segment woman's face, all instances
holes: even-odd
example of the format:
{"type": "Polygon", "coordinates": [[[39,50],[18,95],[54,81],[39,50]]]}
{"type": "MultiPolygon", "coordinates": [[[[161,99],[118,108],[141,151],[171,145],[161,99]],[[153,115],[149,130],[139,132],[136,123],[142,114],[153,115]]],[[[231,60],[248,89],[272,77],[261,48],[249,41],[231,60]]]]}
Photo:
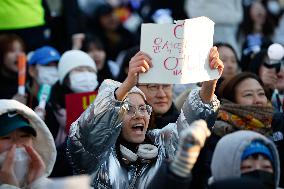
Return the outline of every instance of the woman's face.
{"type": "Polygon", "coordinates": [[[96,48],[98,47],[94,44],[91,44],[89,49],[88,53],[93,60],[95,61],[97,69],[100,70],[102,70],[104,66],[106,58],[106,52],[102,49],[96,48]]]}
{"type": "Polygon", "coordinates": [[[258,81],[252,78],[247,78],[239,83],[235,88],[235,100],[237,104],[246,105],[255,105],[266,106],[267,104],[267,98],[265,94],[265,92],[263,88],[258,81]]]}
{"type": "Polygon", "coordinates": [[[250,12],[250,16],[252,20],[255,23],[253,24],[262,25],[265,23],[266,17],[266,10],[265,8],[260,1],[254,1],[252,5],[251,4],[250,12]]]}
{"type": "Polygon", "coordinates": [[[224,65],[224,70],[222,76],[223,78],[227,78],[236,75],[238,71],[238,66],[237,59],[233,51],[229,48],[225,46],[222,46],[218,48],[219,56],[220,54],[220,59],[223,61],[224,65]]]}
{"type": "Polygon", "coordinates": [[[18,70],[17,63],[17,59],[19,55],[20,54],[24,52],[22,44],[18,41],[14,41],[12,45],[12,46],[11,50],[7,52],[4,56],[4,58],[3,63],[5,67],[9,70],[13,72],[17,72],[18,70]]]}
{"type": "Polygon", "coordinates": [[[127,96],[127,102],[132,106],[131,111],[126,111],[125,115],[124,113],[122,124],[123,122],[122,132],[122,136],[127,142],[139,144],[143,142],[145,139],[145,135],[148,128],[148,127],[150,116],[145,108],[144,108],[146,104],[143,98],[140,94],[134,94],[132,93],[127,96]]]}

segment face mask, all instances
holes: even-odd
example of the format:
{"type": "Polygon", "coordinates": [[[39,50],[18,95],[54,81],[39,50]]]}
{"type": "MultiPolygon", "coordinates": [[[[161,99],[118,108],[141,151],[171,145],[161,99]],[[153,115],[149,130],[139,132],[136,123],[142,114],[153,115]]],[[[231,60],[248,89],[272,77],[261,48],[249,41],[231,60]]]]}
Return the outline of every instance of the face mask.
{"type": "Polygon", "coordinates": [[[70,87],[73,92],[77,93],[86,92],[90,92],[95,90],[98,85],[97,76],[94,72],[83,71],[85,72],[75,72],[71,73],[69,77],[70,81],[70,87]]]}
{"type": "Polygon", "coordinates": [[[58,73],[58,71],[56,67],[54,66],[44,66],[36,65],[38,72],[37,82],[41,85],[43,84],[54,85],[59,78],[58,73]]]}
{"type": "Polygon", "coordinates": [[[242,177],[251,178],[251,179],[255,179],[261,182],[265,188],[270,189],[274,189],[276,188],[275,184],[275,180],[274,175],[275,174],[264,171],[259,170],[255,170],[247,173],[242,174],[242,177]]]}
{"type": "MultiPolygon", "coordinates": [[[[26,179],[28,171],[30,161],[30,157],[29,156],[24,148],[17,148],[15,149],[14,164],[14,172],[17,179],[20,185],[20,186],[24,186],[25,183],[27,179],[26,179]]],[[[0,167],[2,167],[2,163],[3,164],[6,157],[7,152],[4,152],[0,154],[0,167]]]]}

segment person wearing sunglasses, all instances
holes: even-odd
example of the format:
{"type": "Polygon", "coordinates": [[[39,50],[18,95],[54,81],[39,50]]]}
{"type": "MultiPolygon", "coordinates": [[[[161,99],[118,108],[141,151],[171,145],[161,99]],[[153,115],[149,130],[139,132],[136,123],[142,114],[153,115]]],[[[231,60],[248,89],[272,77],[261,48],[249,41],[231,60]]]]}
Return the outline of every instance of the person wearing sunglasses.
{"type": "Polygon", "coordinates": [[[281,66],[281,61],[278,62],[280,63],[272,63],[269,58],[267,53],[267,49],[265,49],[256,54],[255,56],[251,62],[249,66],[249,71],[259,76],[263,82],[266,89],[268,89],[269,94],[270,98],[273,92],[275,88],[276,89],[277,78],[277,74],[280,70],[281,66]]]}
{"type": "MultiPolygon", "coordinates": [[[[219,102],[214,93],[217,80],[207,81],[201,90],[194,91],[190,94],[176,123],[171,123],[162,129],[149,129],[149,121],[153,110],[146,99],[146,95],[137,87],[138,74],[147,72],[153,65],[149,56],[140,50],[129,62],[129,69],[127,77],[122,83],[107,79],[101,84],[96,99],[78,119],[71,126],[67,144],[67,155],[73,168],[74,174],[88,174],[92,175],[92,179],[91,186],[95,188],[111,188],[115,189],[132,188],[147,188],[151,180],[164,160],[171,159],[174,157],[178,144],[180,133],[187,128],[191,127],[190,124],[197,119],[204,119],[210,124],[214,123],[215,113],[219,107],[219,102]]],[[[223,63],[219,58],[217,48],[213,48],[209,56],[211,69],[218,69],[221,75],[223,70],[223,63]]],[[[163,90],[168,88],[165,85],[163,90]]]]}

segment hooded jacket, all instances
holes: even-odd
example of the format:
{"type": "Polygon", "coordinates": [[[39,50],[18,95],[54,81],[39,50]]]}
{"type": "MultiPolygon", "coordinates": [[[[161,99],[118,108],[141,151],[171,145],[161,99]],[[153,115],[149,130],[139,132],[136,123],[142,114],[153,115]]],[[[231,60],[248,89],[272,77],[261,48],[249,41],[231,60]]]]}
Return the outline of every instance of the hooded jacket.
{"type": "Polygon", "coordinates": [[[278,186],[280,177],[280,168],[279,159],[278,155],[277,150],[273,142],[266,137],[258,133],[251,131],[237,131],[233,133],[228,134],[221,138],[216,147],[213,156],[211,167],[213,182],[218,181],[229,178],[237,178],[241,177],[241,162],[242,162],[241,158],[243,153],[246,148],[252,141],[257,140],[263,142],[270,150],[272,154],[274,160],[273,164],[275,176],[275,185],[278,186]]]}
{"type": "MultiPolygon", "coordinates": [[[[178,142],[178,133],[186,127],[192,122],[197,119],[203,119],[207,120],[209,126],[214,123],[215,112],[219,106],[219,102],[215,96],[211,104],[203,104],[199,95],[199,91],[194,91],[190,94],[181,111],[181,113],[176,123],[172,123],[161,129],[148,130],[146,137],[150,139],[151,143],[158,147],[158,154],[155,159],[147,162],[136,162],[127,166],[119,155],[119,151],[117,151],[116,145],[122,126],[122,109],[123,102],[115,100],[115,91],[121,83],[110,80],[105,80],[100,87],[98,95],[95,100],[81,116],[71,126],[67,146],[67,154],[71,161],[71,165],[73,166],[75,173],[86,173],[92,175],[92,187],[105,189],[110,188],[116,189],[131,188],[141,189],[147,187],[163,160],[173,158],[178,142]]],[[[139,88],[133,87],[130,93],[136,93],[141,94],[145,100],[145,96],[139,88]]]]}
{"type": "MultiPolygon", "coordinates": [[[[44,183],[48,180],[47,178],[50,174],[53,168],[55,162],[56,156],[56,150],[54,141],[52,136],[46,125],[38,116],[34,111],[23,104],[15,100],[11,100],[1,99],[0,102],[0,115],[11,111],[15,111],[20,114],[28,120],[30,124],[35,130],[37,134],[33,142],[33,146],[34,148],[39,154],[42,158],[44,162],[46,167],[43,175],[31,184],[28,188],[35,189],[40,189],[43,183],[44,183]]],[[[18,189],[18,187],[10,185],[4,184],[0,184],[0,188],[3,189],[18,189]]]]}

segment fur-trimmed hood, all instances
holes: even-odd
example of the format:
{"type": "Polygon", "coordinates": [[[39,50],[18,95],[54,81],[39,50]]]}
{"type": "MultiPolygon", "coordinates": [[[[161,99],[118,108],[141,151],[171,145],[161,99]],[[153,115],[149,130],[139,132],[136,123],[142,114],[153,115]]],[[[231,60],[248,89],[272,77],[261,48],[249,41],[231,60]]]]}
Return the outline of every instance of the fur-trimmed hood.
{"type": "Polygon", "coordinates": [[[40,119],[38,115],[31,109],[23,104],[15,100],[1,99],[0,100],[0,115],[1,115],[8,112],[15,111],[20,114],[28,120],[30,124],[36,131],[37,135],[34,140],[34,146],[35,150],[39,153],[43,160],[46,166],[46,169],[44,174],[43,177],[45,177],[49,176],[53,168],[56,158],[56,154],[57,154],[55,145],[53,137],[44,121],[40,119]]]}

